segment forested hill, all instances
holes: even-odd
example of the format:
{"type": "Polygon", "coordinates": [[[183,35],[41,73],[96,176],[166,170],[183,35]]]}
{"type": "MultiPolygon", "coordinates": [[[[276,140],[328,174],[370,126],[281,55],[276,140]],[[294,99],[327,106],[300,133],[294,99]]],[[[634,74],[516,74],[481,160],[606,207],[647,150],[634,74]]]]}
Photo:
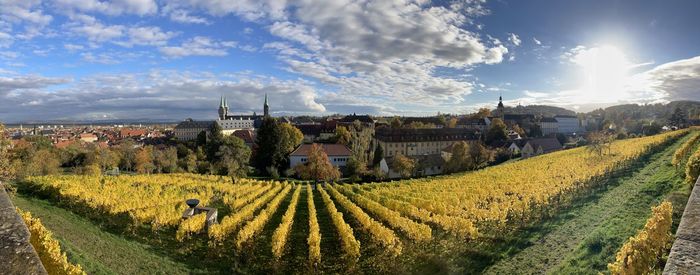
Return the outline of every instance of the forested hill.
{"type": "Polygon", "coordinates": [[[642,105],[634,104],[618,105],[592,111],[590,114],[599,115],[605,118],[613,120],[626,119],[650,119],[665,120],[669,119],[677,108],[680,108],[686,117],[687,118],[696,119],[700,118],[700,102],[696,101],[675,101],[665,104],[654,104],[642,105]]]}
{"type": "Polygon", "coordinates": [[[530,105],[528,106],[505,107],[505,113],[510,114],[530,114],[538,116],[551,117],[558,115],[577,115],[574,111],[558,107],[553,106],[541,105],[530,105]]]}

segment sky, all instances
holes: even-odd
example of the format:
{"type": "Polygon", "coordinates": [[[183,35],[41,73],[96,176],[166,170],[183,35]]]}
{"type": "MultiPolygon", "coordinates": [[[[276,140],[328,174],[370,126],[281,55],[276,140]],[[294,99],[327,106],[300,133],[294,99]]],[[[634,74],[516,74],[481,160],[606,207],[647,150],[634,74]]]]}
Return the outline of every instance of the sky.
{"type": "Polygon", "coordinates": [[[494,108],[502,95],[506,105],[545,104],[582,112],[613,105],[661,103],[676,100],[700,100],[700,17],[696,16],[700,1],[610,1],[507,1],[457,0],[453,1],[255,0],[0,0],[0,121],[139,119],[215,119],[220,97],[226,95],[231,113],[262,112],[263,97],[267,94],[272,115],[301,115],[358,114],[428,116],[440,113],[465,114],[483,107],[494,108]]]}

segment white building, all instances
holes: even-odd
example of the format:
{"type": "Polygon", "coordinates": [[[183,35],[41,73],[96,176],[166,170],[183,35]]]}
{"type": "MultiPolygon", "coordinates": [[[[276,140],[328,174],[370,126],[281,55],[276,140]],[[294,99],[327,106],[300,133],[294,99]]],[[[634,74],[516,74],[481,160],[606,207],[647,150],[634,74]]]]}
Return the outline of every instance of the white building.
{"type": "Polygon", "coordinates": [[[555,120],[557,121],[558,125],[558,133],[569,134],[577,133],[580,132],[580,125],[578,117],[574,116],[558,115],[560,116],[555,116],[555,120]]]}
{"type": "Polygon", "coordinates": [[[541,129],[542,133],[542,135],[546,136],[550,134],[555,134],[559,132],[559,125],[558,121],[554,118],[548,117],[542,117],[538,123],[538,124],[541,129]]]}
{"type": "MultiPolygon", "coordinates": [[[[329,159],[332,165],[336,167],[345,167],[352,154],[350,150],[345,145],[339,144],[316,144],[322,147],[320,148],[325,152],[329,159]]],[[[289,156],[290,160],[290,167],[294,167],[300,164],[305,164],[308,160],[308,155],[311,150],[313,144],[302,144],[293,151],[289,156]]]]}
{"type": "Polygon", "coordinates": [[[220,120],[220,119],[215,122],[221,127],[223,135],[230,135],[234,132],[240,130],[254,130],[255,120],[253,119],[245,119],[242,117],[235,119],[231,118],[231,119],[220,120]]]}

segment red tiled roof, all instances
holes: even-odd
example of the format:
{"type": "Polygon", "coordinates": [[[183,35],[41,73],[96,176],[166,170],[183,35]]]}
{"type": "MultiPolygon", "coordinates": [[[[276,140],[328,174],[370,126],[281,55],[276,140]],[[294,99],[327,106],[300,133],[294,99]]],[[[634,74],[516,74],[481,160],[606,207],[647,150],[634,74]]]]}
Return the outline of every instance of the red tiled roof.
{"type": "Polygon", "coordinates": [[[238,130],[233,133],[233,135],[237,137],[242,139],[245,143],[254,143],[254,136],[252,131],[250,130],[238,130]]]}
{"type": "MultiPolygon", "coordinates": [[[[339,144],[318,144],[328,156],[349,156],[352,154],[350,150],[345,145],[339,144]]],[[[312,144],[302,144],[295,150],[289,156],[307,156],[312,148],[312,144]]]]}
{"type": "Polygon", "coordinates": [[[123,137],[142,136],[146,135],[146,130],[142,129],[121,129],[120,132],[120,136],[123,137]]]}

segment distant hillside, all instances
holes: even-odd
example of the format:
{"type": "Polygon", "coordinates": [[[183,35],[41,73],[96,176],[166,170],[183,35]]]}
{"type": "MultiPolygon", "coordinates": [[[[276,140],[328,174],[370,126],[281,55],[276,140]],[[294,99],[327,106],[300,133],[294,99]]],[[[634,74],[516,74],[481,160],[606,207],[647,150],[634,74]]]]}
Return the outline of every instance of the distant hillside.
{"type": "Polygon", "coordinates": [[[558,115],[577,115],[574,111],[558,107],[553,106],[541,105],[531,105],[527,106],[505,107],[505,113],[512,114],[530,114],[540,116],[548,117],[552,117],[558,115]]]}
{"type": "Polygon", "coordinates": [[[677,107],[684,111],[688,118],[692,118],[695,119],[700,118],[700,102],[696,101],[674,101],[666,104],[652,104],[644,105],[632,104],[618,105],[592,111],[589,114],[597,115],[613,121],[619,121],[627,119],[632,119],[665,120],[670,118],[677,107]]]}

